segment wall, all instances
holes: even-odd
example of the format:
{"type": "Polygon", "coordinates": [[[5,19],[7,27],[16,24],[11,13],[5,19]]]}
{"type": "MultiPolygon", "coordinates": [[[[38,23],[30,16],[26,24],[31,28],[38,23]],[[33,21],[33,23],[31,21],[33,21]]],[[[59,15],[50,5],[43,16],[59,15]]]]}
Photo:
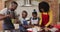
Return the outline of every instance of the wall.
{"type": "MultiPolygon", "coordinates": [[[[59,6],[59,13],[60,11],[60,0],[58,0],[59,6]]],[[[59,14],[59,23],[60,21],[60,12],[59,14]]]]}
{"type": "MultiPolygon", "coordinates": [[[[4,1],[2,0],[0,0],[0,9],[1,11],[4,7],[4,1]]],[[[0,32],[3,28],[2,27],[3,21],[1,19],[0,24],[0,32]]]]}
{"type": "Polygon", "coordinates": [[[60,3],[60,0],[58,0],[58,3],[60,3]]]}
{"type": "MultiPolygon", "coordinates": [[[[56,24],[57,24],[57,23],[59,20],[59,7],[58,0],[52,0],[50,4],[51,8],[51,9],[53,12],[53,23],[56,24]]],[[[48,2],[49,2],[49,1],[48,0],[48,2]]]]}
{"type": "MultiPolygon", "coordinates": [[[[59,9],[58,0],[42,0],[48,2],[50,6],[50,8],[53,13],[53,19],[52,20],[54,21],[51,21],[55,24],[57,24],[57,23],[59,20],[59,9]]],[[[17,1],[19,5],[16,11],[20,14],[20,18],[21,17],[21,13],[24,9],[25,10],[28,12],[28,17],[29,17],[33,16],[31,14],[34,8],[35,9],[36,9],[39,14],[38,10],[39,12],[38,8],[38,4],[37,2],[32,2],[36,4],[37,4],[36,6],[30,7],[22,7],[20,6],[24,4],[23,1],[24,0],[17,0],[19,1],[15,0],[17,1]]]]}
{"type": "Polygon", "coordinates": [[[0,10],[4,8],[4,2],[1,0],[0,1],[0,10]]]}
{"type": "MultiPolygon", "coordinates": [[[[43,0],[47,2],[50,4],[50,7],[52,12],[53,11],[53,23],[55,23],[56,24],[59,21],[59,5],[58,5],[58,0],[51,0],[51,1],[50,0],[43,0]]],[[[19,5],[16,11],[17,11],[17,14],[20,14],[20,18],[21,18],[21,14],[23,10],[26,10],[28,12],[28,17],[30,17],[33,16],[31,14],[33,10],[33,9],[36,9],[37,12],[39,13],[38,6],[37,6],[38,5],[38,2],[35,2],[33,4],[36,5],[36,6],[33,6],[33,7],[20,7],[25,3],[23,3],[23,0],[15,0],[19,5]],[[37,4],[37,5],[36,4],[37,4]]],[[[0,0],[0,10],[4,8],[4,2],[2,0],[0,0]]],[[[0,30],[2,30],[2,23],[3,23],[3,21],[0,21],[0,30]]]]}
{"type": "Polygon", "coordinates": [[[20,19],[22,15],[21,14],[23,10],[26,10],[28,13],[28,17],[31,17],[32,15],[33,10],[36,9],[36,10],[39,14],[38,5],[39,2],[33,1],[31,2],[35,2],[32,4],[35,4],[30,7],[23,7],[21,6],[25,3],[24,2],[23,0],[19,0],[17,1],[16,1],[19,5],[16,11],[17,11],[18,14],[20,14],[20,19]],[[35,6],[34,7],[34,5],[35,5],[35,6]]]}

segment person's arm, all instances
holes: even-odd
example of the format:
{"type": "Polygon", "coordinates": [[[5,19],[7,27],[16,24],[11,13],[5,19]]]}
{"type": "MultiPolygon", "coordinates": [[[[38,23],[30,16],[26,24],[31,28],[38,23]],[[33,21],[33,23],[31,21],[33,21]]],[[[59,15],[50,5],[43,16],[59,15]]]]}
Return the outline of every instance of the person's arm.
{"type": "Polygon", "coordinates": [[[5,7],[4,9],[0,11],[0,20],[2,20],[8,16],[9,15],[5,15],[7,10],[5,7]]]}
{"type": "Polygon", "coordinates": [[[40,18],[38,16],[38,27],[39,25],[40,18]]]}
{"type": "Polygon", "coordinates": [[[11,15],[6,15],[0,14],[0,20],[3,20],[5,18],[10,16],[11,15]]]}
{"type": "Polygon", "coordinates": [[[50,11],[49,14],[49,22],[44,26],[49,27],[47,26],[51,25],[52,21],[52,11],[50,11]]]}
{"type": "Polygon", "coordinates": [[[42,23],[42,15],[41,14],[43,13],[40,13],[40,18],[39,25],[43,24],[42,23]]]}
{"type": "Polygon", "coordinates": [[[4,19],[6,16],[1,14],[0,15],[0,20],[4,19]]]}
{"type": "Polygon", "coordinates": [[[31,16],[29,20],[30,20],[29,26],[30,24],[31,26],[31,16]]]}
{"type": "Polygon", "coordinates": [[[30,17],[30,26],[29,24],[30,28],[34,25],[31,24],[31,18],[33,17],[30,17]]]}

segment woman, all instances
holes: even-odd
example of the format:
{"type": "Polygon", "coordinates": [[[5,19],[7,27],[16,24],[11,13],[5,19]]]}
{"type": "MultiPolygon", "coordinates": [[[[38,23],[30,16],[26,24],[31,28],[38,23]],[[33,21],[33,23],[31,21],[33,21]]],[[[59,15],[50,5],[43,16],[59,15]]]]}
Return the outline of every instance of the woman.
{"type": "Polygon", "coordinates": [[[41,18],[39,25],[42,27],[49,27],[51,25],[52,21],[52,12],[50,11],[50,7],[48,3],[43,1],[44,2],[39,3],[39,7],[40,15],[40,20],[41,18]]]}

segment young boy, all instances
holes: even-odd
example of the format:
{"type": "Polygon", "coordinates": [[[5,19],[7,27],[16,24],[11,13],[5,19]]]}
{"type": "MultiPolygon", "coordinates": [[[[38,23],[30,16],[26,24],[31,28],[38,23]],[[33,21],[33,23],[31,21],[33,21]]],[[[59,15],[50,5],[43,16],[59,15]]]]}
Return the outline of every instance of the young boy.
{"type": "Polygon", "coordinates": [[[28,23],[29,19],[27,17],[28,13],[25,11],[23,11],[22,14],[22,19],[20,21],[21,25],[20,23],[20,28],[19,28],[21,32],[26,32],[26,30],[28,27],[28,23]]]}

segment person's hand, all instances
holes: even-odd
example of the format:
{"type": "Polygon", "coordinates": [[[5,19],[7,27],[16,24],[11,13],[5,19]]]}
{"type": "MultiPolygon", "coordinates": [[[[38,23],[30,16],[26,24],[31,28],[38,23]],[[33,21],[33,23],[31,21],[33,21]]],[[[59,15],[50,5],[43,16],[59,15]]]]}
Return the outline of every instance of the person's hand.
{"type": "Polygon", "coordinates": [[[23,27],[27,28],[29,26],[23,25],[23,27]]]}
{"type": "Polygon", "coordinates": [[[25,25],[22,26],[25,27],[25,25]]]}
{"type": "Polygon", "coordinates": [[[41,27],[41,25],[38,25],[38,27],[41,27]]]}
{"type": "Polygon", "coordinates": [[[47,27],[45,27],[44,30],[47,31],[50,29],[47,27]]]}
{"type": "Polygon", "coordinates": [[[20,15],[21,14],[16,15],[19,17],[20,15]]]}
{"type": "Polygon", "coordinates": [[[28,28],[28,26],[25,26],[25,28],[28,28]]]}
{"type": "Polygon", "coordinates": [[[7,15],[5,16],[8,17],[13,18],[11,14],[7,15]]]}
{"type": "Polygon", "coordinates": [[[29,24],[29,28],[32,28],[31,24],[30,26],[29,24]]]}
{"type": "Polygon", "coordinates": [[[6,15],[6,17],[10,17],[12,15],[6,15]]]}

